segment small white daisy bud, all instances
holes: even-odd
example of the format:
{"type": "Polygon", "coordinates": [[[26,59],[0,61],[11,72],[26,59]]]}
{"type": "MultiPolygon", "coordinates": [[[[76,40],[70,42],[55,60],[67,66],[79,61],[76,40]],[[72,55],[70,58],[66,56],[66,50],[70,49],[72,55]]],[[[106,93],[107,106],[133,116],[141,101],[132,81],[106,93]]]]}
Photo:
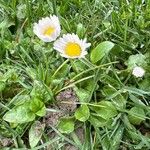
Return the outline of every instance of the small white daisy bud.
{"type": "Polygon", "coordinates": [[[132,74],[136,77],[143,77],[145,73],[145,70],[141,67],[136,66],[136,68],[135,66],[132,72],[132,74]]]}

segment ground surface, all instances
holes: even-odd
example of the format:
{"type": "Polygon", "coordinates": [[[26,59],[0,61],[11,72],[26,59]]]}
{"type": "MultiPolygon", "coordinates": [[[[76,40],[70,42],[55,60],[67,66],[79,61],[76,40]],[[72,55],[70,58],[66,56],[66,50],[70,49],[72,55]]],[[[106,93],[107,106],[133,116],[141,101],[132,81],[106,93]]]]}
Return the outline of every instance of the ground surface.
{"type": "Polygon", "coordinates": [[[150,149],[150,0],[60,0],[62,1],[48,0],[1,0],[0,3],[0,149],[24,149],[56,150],[60,149],[69,150],[130,150],[146,150],[150,149]],[[33,32],[33,23],[44,17],[48,16],[52,14],[58,15],[61,25],[61,35],[65,33],[76,33],[81,38],[87,38],[87,41],[91,43],[86,59],[66,59],[60,56],[53,48],[53,43],[45,43],[38,38],[33,32]],[[145,74],[141,77],[135,77],[132,73],[135,66],[140,66],[145,70],[145,74]]]}

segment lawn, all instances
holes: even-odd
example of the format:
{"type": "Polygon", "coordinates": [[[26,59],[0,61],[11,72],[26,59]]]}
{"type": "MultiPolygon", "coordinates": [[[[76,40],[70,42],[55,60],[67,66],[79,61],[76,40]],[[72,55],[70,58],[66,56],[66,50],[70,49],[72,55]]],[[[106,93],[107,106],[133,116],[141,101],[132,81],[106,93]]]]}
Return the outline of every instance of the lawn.
{"type": "Polygon", "coordinates": [[[4,150],[150,150],[150,0],[0,0],[0,149],[4,150]]]}

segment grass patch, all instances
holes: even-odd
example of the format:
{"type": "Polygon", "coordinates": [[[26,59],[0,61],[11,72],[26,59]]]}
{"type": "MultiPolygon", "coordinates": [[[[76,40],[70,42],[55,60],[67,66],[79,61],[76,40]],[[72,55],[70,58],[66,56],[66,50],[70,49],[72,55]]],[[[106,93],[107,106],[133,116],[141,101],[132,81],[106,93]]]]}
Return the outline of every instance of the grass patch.
{"type": "MultiPolygon", "coordinates": [[[[40,1],[18,0],[7,1],[1,0],[0,3],[0,149],[52,149],[56,150],[61,149],[67,150],[71,149],[88,150],[105,149],[103,150],[135,149],[148,150],[150,147],[150,85],[149,81],[150,77],[150,50],[150,0],[134,0],[130,1],[126,0],[118,1],[120,0],[64,0],[58,1],[54,0],[40,1]],[[87,42],[92,44],[87,50],[88,54],[83,58],[67,59],[61,56],[53,47],[53,41],[48,43],[42,41],[34,34],[33,29],[34,23],[39,21],[41,18],[53,15],[58,16],[61,27],[60,37],[68,33],[74,33],[78,35],[80,39],[87,38],[87,42]],[[134,68],[138,66],[144,70],[133,73],[134,68]]],[[[46,33],[51,32],[47,29],[46,33]]]]}

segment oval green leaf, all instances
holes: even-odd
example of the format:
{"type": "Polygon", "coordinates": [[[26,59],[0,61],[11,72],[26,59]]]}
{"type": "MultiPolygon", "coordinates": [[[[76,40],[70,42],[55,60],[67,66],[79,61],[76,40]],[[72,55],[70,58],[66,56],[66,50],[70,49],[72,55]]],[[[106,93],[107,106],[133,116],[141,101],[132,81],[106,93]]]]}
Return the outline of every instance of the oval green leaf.
{"type": "Polygon", "coordinates": [[[35,147],[38,143],[41,138],[42,135],[44,131],[45,125],[46,124],[41,124],[41,122],[39,121],[35,121],[32,125],[29,131],[29,141],[31,148],[35,147]]]}
{"type": "Polygon", "coordinates": [[[91,53],[90,58],[93,63],[95,63],[99,61],[106,55],[107,55],[114,46],[114,43],[113,43],[109,41],[105,41],[101,43],[100,43],[97,47],[93,49],[91,53]]]}
{"type": "Polygon", "coordinates": [[[139,125],[142,121],[144,121],[146,116],[145,113],[143,109],[138,107],[132,107],[129,112],[129,113],[128,117],[130,122],[135,125],[139,125]]]}
{"type": "Polygon", "coordinates": [[[24,123],[32,121],[35,119],[35,114],[32,112],[31,111],[29,108],[29,104],[27,103],[25,103],[21,105],[15,107],[9,111],[4,115],[3,119],[8,122],[17,124],[20,123],[24,123]]]}
{"type": "Polygon", "coordinates": [[[75,114],[75,118],[80,121],[82,122],[86,122],[84,121],[88,120],[89,116],[90,116],[90,112],[88,106],[86,105],[82,105],[76,110],[75,114]]]}
{"type": "Polygon", "coordinates": [[[46,109],[44,104],[40,99],[35,97],[36,98],[34,98],[31,100],[30,107],[29,107],[31,111],[35,113],[36,115],[40,116],[44,116],[46,112],[46,109]]]}
{"type": "Polygon", "coordinates": [[[61,133],[65,133],[68,134],[74,131],[74,119],[72,118],[61,118],[57,127],[58,127],[58,129],[61,133]]]}
{"type": "Polygon", "coordinates": [[[112,103],[113,102],[102,100],[104,101],[100,101],[98,104],[97,102],[97,106],[94,106],[90,107],[92,110],[96,112],[99,116],[107,121],[111,118],[115,117],[118,113],[115,107],[112,103]],[[98,107],[99,104],[100,107],[98,107]]]}

